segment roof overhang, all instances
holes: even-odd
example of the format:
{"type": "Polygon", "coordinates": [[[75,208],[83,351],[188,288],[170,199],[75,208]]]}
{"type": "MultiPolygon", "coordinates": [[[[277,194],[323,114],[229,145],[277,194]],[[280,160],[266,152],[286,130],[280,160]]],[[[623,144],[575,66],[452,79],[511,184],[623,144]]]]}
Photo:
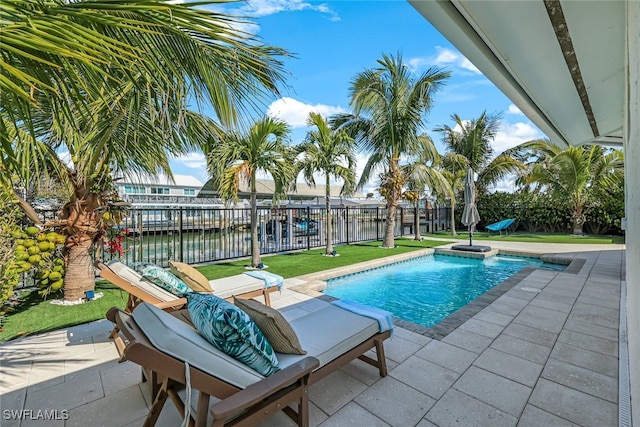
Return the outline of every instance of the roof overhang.
{"type": "Polygon", "coordinates": [[[512,100],[516,106],[556,144],[565,145],[599,144],[621,146],[623,142],[626,2],[617,0],[601,1],[557,0],[501,1],[459,0],[408,0],[412,5],[488,78],[512,100]]]}

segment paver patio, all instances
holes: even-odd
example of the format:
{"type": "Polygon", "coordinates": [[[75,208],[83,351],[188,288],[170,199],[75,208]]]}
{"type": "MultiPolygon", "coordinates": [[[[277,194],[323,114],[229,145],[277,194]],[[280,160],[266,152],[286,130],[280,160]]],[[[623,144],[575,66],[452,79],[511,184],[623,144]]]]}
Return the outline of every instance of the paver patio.
{"type": "MultiPolygon", "coordinates": [[[[496,426],[618,426],[618,338],[620,293],[624,272],[624,247],[619,245],[544,245],[491,242],[492,247],[542,253],[558,253],[586,261],[576,273],[535,270],[461,325],[439,339],[397,326],[393,336],[385,343],[390,375],[380,379],[377,369],[356,360],[310,388],[310,422],[312,426],[459,426],[463,425],[496,426]]],[[[136,426],[142,424],[150,405],[149,386],[141,381],[140,367],[129,362],[118,363],[116,350],[107,337],[113,325],[105,320],[1,344],[0,406],[3,426],[136,426]],[[59,420],[45,420],[44,409],[59,420]],[[16,420],[18,413],[27,419],[16,420]]],[[[282,293],[273,297],[272,304],[290,318],[309,308],[309,296],[287,289],[300,281],[287,280],[282,293]]],[[[172,404],[168,403],[162,413],[158,426],[177,426],[182,421],[172,404]]],[[[277,413],[264,426],[294,425],[283,413],[277,413]]]]}

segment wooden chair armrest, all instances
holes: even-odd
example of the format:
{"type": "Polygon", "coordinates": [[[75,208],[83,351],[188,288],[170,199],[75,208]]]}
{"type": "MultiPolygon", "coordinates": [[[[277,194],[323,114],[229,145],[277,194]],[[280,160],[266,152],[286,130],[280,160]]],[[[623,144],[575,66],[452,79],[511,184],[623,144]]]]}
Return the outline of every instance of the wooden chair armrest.
{"type": "Polygon", "coordinates": [[[163,310],[170,309],[176,309],[181,307],[187,304],[187,299],[185,298],[180,298],[175,300],[157,303],[154,303],[153,305],[163,310]]]}
{"type": "Polygon", "coordinates": [[[271,396],[281,390],[295,383],[302,378],[311,374],[311,372],[319,366],[319,360],[313,357],[307,357],[303,359],[240,391],[224,399],[212,406],[211,412],[214,420],[219,419],[226,419],[239,413],[243,410],[256,404],[271,396]]]}

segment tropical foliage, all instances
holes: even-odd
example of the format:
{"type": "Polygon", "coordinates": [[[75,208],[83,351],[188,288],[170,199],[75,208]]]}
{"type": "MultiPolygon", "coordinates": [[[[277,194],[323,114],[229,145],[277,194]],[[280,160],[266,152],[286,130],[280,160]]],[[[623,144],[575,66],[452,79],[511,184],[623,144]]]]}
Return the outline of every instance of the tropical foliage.
{"type": "Polygon", "coordinates": [[[445,192],[437,188],[435,189],[434,194],[440,203],[445,203],[449,201],[451,207],[450,212],[451,236],[457,236],[456,225],[456,219],[455,214],[457,203],[457,198],[464,188],[466,173],[466,157],[452,153],[446,153],[441,159],[441,174],[447,182],[449,186],[449,192],[445,192]]]}
{"type": "Polygon", "coordinates": [[[402,165],[402,172],[406,179],[406,185],[407,191],[404,192],[403,197],[414,205],[416,214],[414,217],[414,240],[421,240],[420,231],[420,218],[418,214],[420,203],[425,192],[433,194],[441,194],[449,198],[454,198],[455,195],[447,178],[442,172],[439,167],[440,157],[435,146],[431,138],[424,136],[418,140],[422,145],[417,154],[411,157],[408,163],[402,165]]]}
{"type": "Polygon", "coordinates": [[[520,145],[512,150],[516,155],[520,155],[523,161],[528,162],[529,167],[516,182],[527,190],[546,191],[558,201],[565,201],[571,212],[573,234],[582,234],[587,212],[593,206],[598,204],[600,196],[607,192],[619,188],[623,179],[624,160],[622,151],[607,149],[601,146],[590,146],[570,147],[564,150],[547,140],[535,140],[520,145]]]}
{"type": "Polygon", "coordinates": [[[59,220],[51,224],[67,236],[65,299],[76,300],[95,285],[90,249],[116,221],[122,209],[113,190],[113,176],[165,173],[170,178],[169,157],[199,148],[214,134],[221,134],[221,125],[231,125],[249,108],[276,91],[282,80],[282,64],[278,58],[285,51],[262,44],[254,37],[237,29],[239,21],[233,17],[203,10],[199,6],[217,1],[194,4],[152,0],[80,0],[72,3],[62,0],[43,0],[31,2],[8,0],[0,3],[2,42],[0,62],[2,68],[0,141],[4,154],[1,158],[4,184],[9,173],[17,173],[24,185],[53,176],[67,187],[68,203],[63,207],[59,220]],[[204,105],[213,107],[215,121],[188,109],[204,105]]]}
{"type": "Polygon", "coordinates": [[[289,129],[286,123],[280,120],[269,117],[265,117],[252,125],[246,134],[235,131],[228,132],[223,138],[212,140],[205,150],[208,168],[213,186],[224,200],[237,200],[242,180],[249,185],[251,212],[250,218],[251,224],[251,238],[252,268],[261,267],[260,247],[258,227],[256,177],[258,173],[268,174],[273,179],[275,186],[274,200],[284,195],[287,188],[292,185],[295,178],[294,159],[295,153],[285,142],[289,133],[289,129]]]}
{"type": "Polygon", "coordinates": [[[442,141],[445,146],[446,152],[460,156],[456,161],[456,171],[462,157],[465,161],[464,171],[470,166],[477,175],[476,186],[478,192],[484,192],[507,175],[521,170],[522,166],[520,162],[507,154],[502,153],[494,157],[492,143],[496,136],[500,126],[500,115],[493,115],[483,112],[477,119],[463,120],[456,113],[450,117],[455,124],[453,128],[448,125],[438,126],[434,131],[442,133],[442,141]]]}
{"type": "Polygon", "coordinates": [[[371,178],[376,176],[380,178],[381,195],[386,199],[386,217],[383,247],[393,247],[396,211],[407,179],[401,169],[401,156],[418,154],[423,145],[425,117],[432,107],[435,94],[442,86],[450,74],[434,66],[416,77],[403,61],[400,53],[395,56],[384,54],[377,67],[358,73],[353,79],[349,89],[353,114],[341,114],[334,117],[334,123],[343,127],[357,140],[359,151],[368,158],[357,186],[361,187],[371,178]]]}
{"type": "Polygon", "coordinates": [[[19,275],[22,270],[19,260],[15,257],[15,253],[17,244],[15,237],[20,236],[20,229],[18,225],[23,216],[22,212],[18,207],[14,200],[14,195],[10,186],[0,185],[0,307],[11,296],[19,281],[19,275]]]}
{"type": "Polygon", "coordinates": [[[296,148],[298,155],[296,163],[296,176],[302,171],[305,181],[310,185],[315,186],[314,173],[319,172],[324,175],[325,183],[326,225],[325,229],[326,245],[325,255],[333,255],[333,245],[332,241],[333,233],[332,215],[330,199],[331,195],[330,188],[331,178],[342,180],[344,184],[340,195],[348,196],[352,194],[355,189],[356,176],[355,171],[354,139],[349,136],[344,129],[338,130],[331,128],[327,122],[320,114],[311,112],[306,123],[310,126],[315,126],[315,129],[308,132],[305,141],[296,148]]]}

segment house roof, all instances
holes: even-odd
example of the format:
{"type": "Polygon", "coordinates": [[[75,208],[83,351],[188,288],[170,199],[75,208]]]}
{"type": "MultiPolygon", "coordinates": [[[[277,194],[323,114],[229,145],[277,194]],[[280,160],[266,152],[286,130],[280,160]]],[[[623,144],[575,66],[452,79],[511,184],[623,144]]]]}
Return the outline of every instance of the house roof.
{"type": "MultiPolygon", "coordinates": [[[[295,191],[288,192],[286,197],[292,200],[311,200],[316,198],[325,196],[326,186],[319,184],[314,187],[310,186],[305,183],[297,183],[295,191]]],[[[275,191],[275,186],[273,181],[269,180],[256,180],[256,187],[258,198],[272,198],[275,191]]],[[[211,179],[202,188],[198,197],[216,197],[218,194],[214,188],[211,179]]],[[[241,181],[239,195],[241,197],[247,197],[250,195],[249,186],[246,181],[241,181]]],[[[338,197],[342,189],[342,185],[331,185],[330,190],[332,197],[338,197]]],[[[357,192],[349,197],[358,198],[362,198],[366,197],[361,193],[357,192]]]]}
{"type": "Polygon", "coordinates": [[[122,185],[126,184],[141,185],[165,186],[172,187],[187,187],[200,189],[204,185],[201,181],[193,176],[189,175],[173,174],[174,179],[173,183],[164,173],[152,176],[148,175],[140,175],[125,177],[119,180],[118,184],[122,185]]]}
{"type": "Polygon", "coordinates": [[[528,117],[554,142],[562,146],[595,143],[610,145],[622,145],[623,137],[625,70],[625,32],[626,24],[625,1],[533,1],[409,0],[412,5],[488,78],[509,97],[522,112],[528,117]]]}

